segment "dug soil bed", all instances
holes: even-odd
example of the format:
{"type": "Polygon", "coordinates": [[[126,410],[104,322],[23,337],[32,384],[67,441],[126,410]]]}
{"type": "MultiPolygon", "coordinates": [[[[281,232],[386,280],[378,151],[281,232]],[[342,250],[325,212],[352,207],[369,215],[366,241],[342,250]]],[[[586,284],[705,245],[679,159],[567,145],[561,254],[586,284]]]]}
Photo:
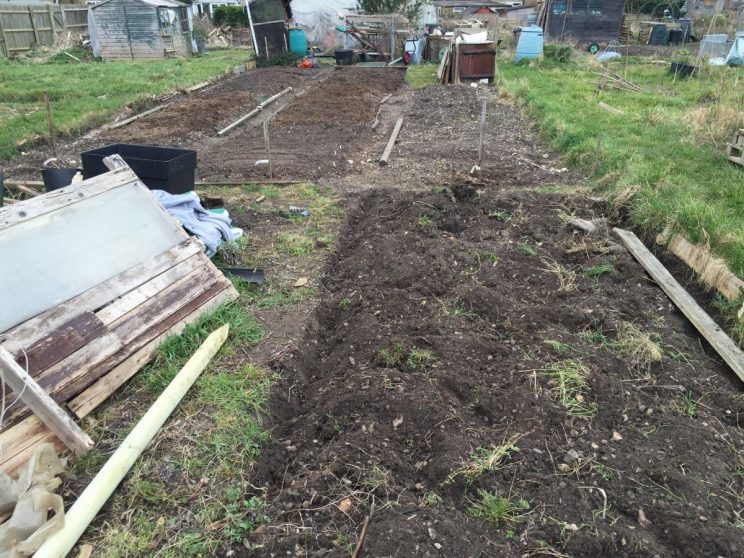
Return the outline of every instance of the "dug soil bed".
{"type": "Polygon", "coordinates": [[[559,155],[549,150],[517,108],[503,102],[494,88],[432,85],[419,89],[403,89],[383,105],[379,126],[374,132],[362,161],[364,174],[351,174],[343,180],[331,180],[338,190],[345,192],[392,186],[399,189],[429,190],[433,186],[464,182],[496,188],[512,189],[537,185],[576,184],[582,181],[583,177],[566,169],[566,164],[559,155]],[[404,117],[403,127],[386,167],[380,167],[378,162],[398,117],[404,117]],[[484,100],[488,104],[483,143],[483,162],[481,171],[477,171],[481,113],[484,100]]]}
{"type": "MultiPolygon", "coordinates": [[[[191,94],[180,94],[165,101],[166,107],[129,124],[115,129],[98,128],[78,138],[58,138],[57,145],[60,158],[80,165],[80,153],[114,143],[129,143],[195,149],[198,153],[200,166],[202,162],[202,151],[210,144],[216,142],[233,141],[225,137],[216,136],[218,131],[254,108],[257,104],[288,87],[299,90],[331,70],[302,70],[295,68],[271,67],[255,69],[229,76],[191,94]]],[[[14,179],[38,180],[42,163],[52,155],[50,146],[43,144],[35,147],[17,159],[17,164],[9,168],[14,179]]],[[[119,114],[115,121],[121,121],[156,105],[141,106],[134,112],[130,106],[119,114]]],[[[242,132],[239,128],[234,134],[242,132]]]]}
{"type": "MultiPolygon", "coordinates": [[[[286,108],[272,118],[270,124],[271,155],[275,177],[298,180],[314,180],[343,176],[360,170],[366,146],[373,136],[371,125],[382,98],[401,87],[405,74],[401,70],[373,68],[339,68],[331,71],[331,75],[311,87],[303,94],[294,96],[286,108]]],[[[202,151],[199,175],[210,180],[266,179],[265,167],[256,167],[255,162],[267,157],[262,128],[259,118],[226,135],[225,140],[211,144],[202,151]]]]}
{"type": "Polygon", "coordinates": [[[237,552],[253,556],[348,556],[358,539],[365,517],[372,513],[364,544],[364,556],[741,556],[741,513],[744,490],[741,419],[744,407],[740,384],[635,261],[611,236],[586,237],[565,225],[565,215],[592,216],[593,208],[580,198],[529,192],[477,191],[463,186],[420,195],[382,190],[365,193],[349,213],[338,250],[326,267],[320,302],[297,349],[281,362],[282,377],[271,403],[272,442],[265,447],[251,477],[251,495],[268,501],[271,523],[258,529],[237,552]],[[472,510],[486,493],[503,497],[499,522],[488,522],[472,510]]]}

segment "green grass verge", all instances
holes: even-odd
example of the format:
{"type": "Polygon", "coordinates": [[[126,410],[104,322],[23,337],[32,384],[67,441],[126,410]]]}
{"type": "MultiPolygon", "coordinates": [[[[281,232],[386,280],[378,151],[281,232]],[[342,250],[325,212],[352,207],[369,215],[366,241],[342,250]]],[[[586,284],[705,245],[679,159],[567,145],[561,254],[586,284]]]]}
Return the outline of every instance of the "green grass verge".
{"type": "MultiPolygon", "coordinates": [[[[146,450],[111,498],[105,513],[92,525],[83,542],[95,543],[94,554],[106,558],[133,556],[212,556],[225,551],[232,545],[239,546],[253,531],[268,520],[265,502],[250,485],[252,468],[268,435],[264,416],[276,374],[269,369],[246,360],[246,349],[260,342],[264,336],[255,315],[269,308],[288,308],[318,294],[312,287],[293,288],[274,273],[262,287],[235,282],[240,298],[202,317],[178,336],[170,337],[160,346],[153,360],[113,396],[114,405],[96,412],[90,424],[104,440],[89,453],[71,460],[71,473],[82,485],[99,470],[111,450],[119,445],[128,431],[211,332],[227,322],[232,326],[228,340],[179,405],[150,449],[146,450]]],[[[333,227],[343,216],[332,189],[311,184],[278,186],[209,187],[209,194],[226,199],[231,214],[239,216],[260,193],[268,198],[252,210],[271,215],[293,203],[310,208],[309,218],[283,217],[279,229],[245,235],[242,242],[222,247],[218,259],[224,264],[244,265],[248,261],[277,258],[284,261],[288,257],[275,247],[275,234],[293,232],[326,242],[324,250],[334,245],[333,227]]],[[[320,247],[315,247],[308,253],[292,257],[293,265],[302,266],[323,255],[320,247]]]]}
{"type": "Polygon", "coordinates": [[[415,89],[421,88],[427,85],[438,83],[437,72],[438,66],[433,64],[425,63],[424,64],[412,65],[407,68],[405,80],[409,86],[415,89]]]}
{"type": "Polygon", "coordinates": [[[0,136],[0,159],[8,159],[16,155],[16,144],[20,141],[48,135],[43,95],[45,90],[49,93],[56,130],[59,136],[70,135],[103,123],[129,103],[135,103],[165,92],[187,87],[219,74],[229,67],[248,61],[248,51],[235,49],[213,51],[200,57],[171,59],[151,61],[125,61],[71,63],[68,57],[56,57],[45,63],[0,59],[0,127],[4,131],[0,136]]]}
{"type": "MultiPolygon", "coordinates": [[[[598,93],[596,67],[583,58],[576,62],[560,66],[547,63],[520,65],[505,62],[499,65],[501,85],[520,100],[527,112],[536,118],[542,133],[550,139],[553,147],[567,154],[568,163],[592,172],[598,188],[629,199],[628,208],[634,224],[649,232],[659,231],[669,224],[683,232],[694,243],[709,243],[713,251],[725,259],[734,273],[744,276],[744,190],[741,186],[744,169],[728,162],[725,156],[725,143],[731,139],[734,130],[744,126],[744,93],[738,84],[744,76],[744,69],[706,68],[696,78],[674,82],[667,65],[630,61],[626,76],[645,90],[639,94],[610,89],[598,93]],[[600,100],[622,111],[621,116],[599,108],[600,100]]],[[[618,64],[610,68],[621,75],[624,69],[618,64]]]]}

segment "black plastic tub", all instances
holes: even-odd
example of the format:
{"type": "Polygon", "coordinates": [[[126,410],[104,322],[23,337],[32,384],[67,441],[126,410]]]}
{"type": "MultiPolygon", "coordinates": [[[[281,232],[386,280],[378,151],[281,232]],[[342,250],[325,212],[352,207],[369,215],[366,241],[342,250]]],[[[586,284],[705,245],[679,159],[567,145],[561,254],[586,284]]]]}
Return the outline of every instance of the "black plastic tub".
{"type": "Polygon", "coordinates": [[[334,53],[337,65],[352,65],[353,59],[354,51],[350,49],[346,49],[342,50],[335,50],[334,53]]]}
{"type": "Polygon", "coordinates": [[[690,77],[695,70],[695,66],[680,62],[672,62],[670,68],[670,72],[675,75],[679,77],[690,77]]]}
{"type": "Polygon", "coordinates": [[[197,153],[193,150],[131,144],[113,144],[101,148],[85,152],[81,154],[84,178],[90,178],[104,173],[108,171],[103,162],[104,158],[113,154],[119,154],[148,188],[164,190],[172,194],[184,193],[194,189],[195,170],[197,165],[197,153]]]}
{"type": "Polygon", "coordinates": [[[43,168],[41,171],[45,192],[50,192],[70,185],[74,177],[79,170],[76,168],[43,168]]]}

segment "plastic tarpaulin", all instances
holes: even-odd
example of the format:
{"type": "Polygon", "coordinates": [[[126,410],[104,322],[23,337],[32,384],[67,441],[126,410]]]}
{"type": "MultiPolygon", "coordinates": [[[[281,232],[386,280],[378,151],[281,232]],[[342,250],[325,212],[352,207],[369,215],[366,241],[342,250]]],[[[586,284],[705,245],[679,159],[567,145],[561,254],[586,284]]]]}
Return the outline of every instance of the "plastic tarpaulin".
{"type": "Polygon", "coordinates": [[[744,65],[744,34],[740,33],[737,33],[730,51],[725,60],[725,64],[732,66],[740,66],[744,65]]]}
{"type": "Polygon", "coordinates": [[[304,29],[309,45],[317,45],[323,48],[332,48],[343,44],[344,34],[335,30],[336,25],[343,25],[343,17],[356,8],[356,0],[292,0],[292,11],[295,23],[304,29]]]}

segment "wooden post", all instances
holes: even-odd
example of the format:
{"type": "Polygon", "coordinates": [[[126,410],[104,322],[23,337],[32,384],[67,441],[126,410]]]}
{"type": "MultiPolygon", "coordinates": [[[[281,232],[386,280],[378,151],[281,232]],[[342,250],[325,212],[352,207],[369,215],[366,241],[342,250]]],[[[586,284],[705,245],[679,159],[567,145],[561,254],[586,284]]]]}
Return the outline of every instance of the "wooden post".
{"type": "Polygon", "coordinates": [[[269,125],[268,120],[263,122],[263,133],[268,162],[268,172],[267,176],[270,178],[273,178],[273,166],[271,156],[270,140],[269,131],[269,125]]]}
{"type": "Polygon", "coordinates": [[[28,6],[28,10],[31,24],[34,35],[34,39],[36,44],[39,45],[39,38],[36,26],[34,13],[33,8],[32,6],[28,6]]]}
{"type": "Polygon", "coordinates": [[[658,260],[632,232],[621,229],[615,227],[616,232],[630,252],[639,262],[672,301],[683,313],[737,375],[744,382],[744,354],[732,340],[721,329],[697,303],[690,295],[671,275],[668,271],[658,260]]]}
{"type": "Polygon", "coordinates": [[[265,34],[264,39],[266,55],[267,61],[270,57],[268,45],[267,37],[265,34]]]}
{"type": "Polygon", "coordinates": [[[47,90],[44,93],[44,97],[47,115],[49,133],[50,137],[50,141],[52,148],[54,157],[57,158],[57,153],[55,137],[54,129],[51,111],[49,98],[47,90]]]}
{"type": "Polygon", "coordinates": [[[2,379],[42,422],[64,442],[67,447],[78,453],[85,453],[93,447],[93,441],[80,428],[38,384],[27,372],[24,368],[20,366],[6,349],[0,346],[0,372],[2,372],[2,379]]]}
{"type": "Polygon", "coordinates": [[[54,44],[56,36],[55,31],[55,27],[52,4],[48,5],[47,12],[49,20],[49,27],[51,28],[52,38],[52,43],[54,44]]]}
{"type": "Polygon", "coordinates": [[[485,99],[482,104],[482,110],[480,122],[480,130],[478,150],[478,165],[479,169],[482,167],[483,153],[485,124],[486,120],[487,102],[485,99]]]}
{"type": "Polygon", "coordinates": [[[7,38],[4,27],[2,23],[3,19],[0,14],[0,38],[3,44],[3,48],[0,50],[0,54],[4,54],[6,56],[10,56],[10,51],[8,51],[8,47],[7,38]]]}
{"type": "Polygon", "coordinates": [[[396,122],[392,133],[382,156],[379,162],[380,166],[386,166],[388,163],[388,159],[394,146],[403,123],[403,119],[401,116],[396,122]]]}

